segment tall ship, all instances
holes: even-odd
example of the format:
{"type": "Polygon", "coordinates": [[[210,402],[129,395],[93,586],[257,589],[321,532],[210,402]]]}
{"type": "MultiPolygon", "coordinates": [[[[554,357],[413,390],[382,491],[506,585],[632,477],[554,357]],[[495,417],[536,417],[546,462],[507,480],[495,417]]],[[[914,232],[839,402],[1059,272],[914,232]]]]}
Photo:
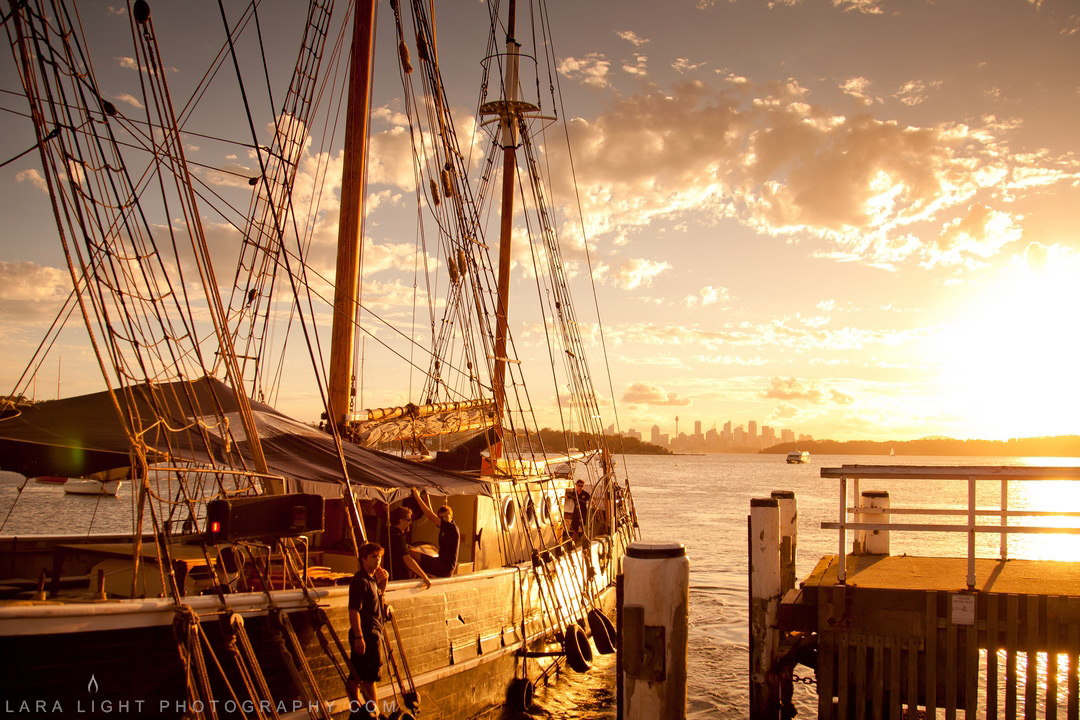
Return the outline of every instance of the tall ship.
{"type": "Polygon", "coordinates": [[[390,717],[474,718],[507,704],[527,706],[536,683],[562,665],[585,673],[594,653],[614,651],[610,611],[624,550],[639,535],[629,482],[608,444],[560,244],[567,222],[551,205],[551,156],[537,148],[562,113],[545,3],[490,3],[488,48],[477,53],[481,75],[470,134],[462,131],[440,69],[434,2],[399,2],[313,0],[294,22],[296,52],[267,44],[269,19],[259,6],[222,4],[204,20],[216,40],[189,43],[188,53],[207,52],[205,77],[179,96],[162,38],[176,22],[156,25],[151,5],[138,0],[121,12],[77,8],[60,0],[3,0],[4,19],[41,170],[73,289],[41,351],[49,347],[65,317],[81,318],[103,381],[100,393],[30,403],[32,372],[5,398],[0,419],[0,468],[30,478],[48,476],[121,483],[132,506],[131,532],[102,535],[65,533],[64,517],[34,535],[0,536],[0,586],[27,590],[0,598],[0,695],[9,713],[79,717],[338,718],[362,711],[349,703],[349,587],[364,542],[387,546],[404,506],[418,519],[406,536],[412,557],[435,552],[439,529],[419,520],[423,502],[448,506],[460,534],[457,563],[446,577],[391,576],[382,600],[390,607],[378,711],[390,717]],[[380,62],[393,62],[402,87],[394,112],[407,116],[394,161],[411,158],[413,201],[416,228],[406,233],[416,277],[412,315],[363,301],[363,289],[379,294],[363,223],[372,216],[371,81],[380,62]],[[238,103],[243,138],[231,140],[255,168],[230,177],[249,197],[244,211],[207,181],[213,169],[192,161],[191,119],[200,101],[223,114],[223,96],[238,103]],[[514,345],[513,267],[527,264],[542,350],[534,367],[558,389],[529,395],[529,361],[514,345]],[[288,366],[308,365],[308,395],[320,397],[322,423],[303,423],[275,409],[288,366]],[[122,54],[140,92],[118,107],[94,70],[122,54]],[[403,377],[399,404],[364,409],[365,388],[386,386],[403,377]],[[334,278],[318,273],[322,233],[337,225],[334,278]],[[376,347],[391,355],[404,372],[368,371],[376,347]],[[279,88],[270,70],[285,52],[296,57],[279,88]],[[375,53],[376,16],[396,42],[375,53]],[[259,114],[253,96],[261,83],[276,109],[259,114]],[[100,49],[87,29],[108,22],[109,40],[100,49]],[[250,55],[264,63],[257,73],[242,71],[250,55]],[[327,175],[341,167],[340,198],[327,175]],[[233,83],[224,95],[212,85],[224,76],[233,83]]]}

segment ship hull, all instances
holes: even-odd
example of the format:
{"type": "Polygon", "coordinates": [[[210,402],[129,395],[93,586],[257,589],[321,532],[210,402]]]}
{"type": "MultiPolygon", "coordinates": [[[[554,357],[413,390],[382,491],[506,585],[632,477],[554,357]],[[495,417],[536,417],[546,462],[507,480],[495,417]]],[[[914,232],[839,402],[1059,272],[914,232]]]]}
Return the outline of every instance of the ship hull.
{"type": "MultiPolygon", "coordinates": [[[[217,595],[184,598],[183,609],[164,599],[69,603],[11,603],[0,605],[0,695],[6,712],[44,718],[77,714],[83,718],[147,717],[178,718],[190,711],[187,678],[179,617],[196,617],[206,640],[203,653],[218,717],[238,717],[252,702],[226,638],[226,615],[240,616],[278,714],[309,718],[308,706],[320,703],[336,718],[350,710],[340,673],[345,671],[332,634],[347,642],[347,586],[327,588],[227,595],[224,607],[217,595]],[[272,603],[288,618],[296,646],[268,606],[272,603]],[[334,633],[319,628],[316,606],[323,611],[334,633]],[[285,656],[288,647],[301,647],[308,669],[295,655],[285,656]],[[321,631],[332,651],[327,654],[318,640],[321,631]],[[300,676],[289,670],[289,658],[300,676]]],[[[394,609],[402,643],[399,648],[391,623],[386,628],[398,673],[385,663],[379,694],[383,713],[402,707],[398,676],[417,691],[424,716],[454,719],[478,717],[506,702],[516,681],[535,680],[561,658],[534,656],[561,648],[556,641],[567,623],[582,623],[591,608],[610,610],[614,600],[613,583],[631,530],[624,530],[536,565],[530,563],[436,580],[429,590],[414,582],[390,583],[385,599],[394,609]],[[404,659],[413,683],[407,683],[404,659]]]]}

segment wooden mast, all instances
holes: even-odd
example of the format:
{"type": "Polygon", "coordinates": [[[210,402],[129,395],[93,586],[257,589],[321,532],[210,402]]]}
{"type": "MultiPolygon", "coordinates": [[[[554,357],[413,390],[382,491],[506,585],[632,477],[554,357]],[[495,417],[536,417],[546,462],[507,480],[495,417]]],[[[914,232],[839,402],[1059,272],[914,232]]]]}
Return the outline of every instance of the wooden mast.
{"type": "Polygon", "coordinates": [[[515,39],[516,0],[510,0],[506,45],[506,67],[504,87],[504,99],[499,105],[503,153],[500,239],[495,351],[493,379],[493,393],[495,404],[495,427],[497,446],[492,452],[494,460],[503,436],[503,418],[505,406],[505,380],[507,357],[508,314],[513,218],[514,177],[516,168],[516,146],[518,142],[518,125],[519,117],[515,104],[517,96],[518,72],[518,52],[520,47],[515,39]]]}
{"type": "Polygon", "coordinates": [[[349,85],[339,223],[334,306],[328,387],[328,421],[343,430],[351,408],[353,381],[352,363],[359,282],[359,269],[362,250],[361,230],[364,208],[364,195],[366,183],[366,156],[371,89],[370,76],[374,46],[375,0],[358,0],[354,18],[353,41],[349,73],[349,85]]]}

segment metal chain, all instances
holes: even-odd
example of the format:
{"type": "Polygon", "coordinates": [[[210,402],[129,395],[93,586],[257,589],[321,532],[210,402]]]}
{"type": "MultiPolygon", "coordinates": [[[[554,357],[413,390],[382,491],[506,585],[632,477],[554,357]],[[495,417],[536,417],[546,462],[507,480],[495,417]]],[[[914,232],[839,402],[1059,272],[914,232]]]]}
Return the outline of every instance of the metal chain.
{"type": "Polygon", "coordinates": [[[796,674],[792,674],[792,681],[796,683],[801,683],[807,685],[813,686],[817,684],[817,680],[815,676],[802,677],[796,674]]]}

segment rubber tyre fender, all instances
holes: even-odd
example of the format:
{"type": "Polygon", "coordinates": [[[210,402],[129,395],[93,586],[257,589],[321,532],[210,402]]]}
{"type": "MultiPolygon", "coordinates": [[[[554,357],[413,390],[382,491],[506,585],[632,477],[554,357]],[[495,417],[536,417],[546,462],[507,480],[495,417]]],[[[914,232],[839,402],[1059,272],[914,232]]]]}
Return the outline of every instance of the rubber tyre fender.
{"type": "Polygon", "coordinates": [[[418,693],[414,691],[407,691],[403,693],[402,698],[403,703],[410,713],[415,714],[419,714],[420,700],[418,693]]]}
{"type": "Polygon", "coordinates": [[[535,689],[535,684],[526,678],[518,678],[513,680],[509,688],[508,699],[512,708],[519,711],[529,710],[533,704],[535,689]]]}
{"type": "Polygon", "coordinates": [[[572,624],[567,628],[564,639],[564,651],[568,665],[577,672],[584,673],[591,669],[593,656],[592,648],[583,629],[576,624],[572,624]]]}
{"type": "Polygon", "coordinates": [[[599,609],[591,609],[587,617],[594,644],[598,653],[604,655],[612,654],[616,651],[617,641],[617,633],[609,618],[599,609]]]}

